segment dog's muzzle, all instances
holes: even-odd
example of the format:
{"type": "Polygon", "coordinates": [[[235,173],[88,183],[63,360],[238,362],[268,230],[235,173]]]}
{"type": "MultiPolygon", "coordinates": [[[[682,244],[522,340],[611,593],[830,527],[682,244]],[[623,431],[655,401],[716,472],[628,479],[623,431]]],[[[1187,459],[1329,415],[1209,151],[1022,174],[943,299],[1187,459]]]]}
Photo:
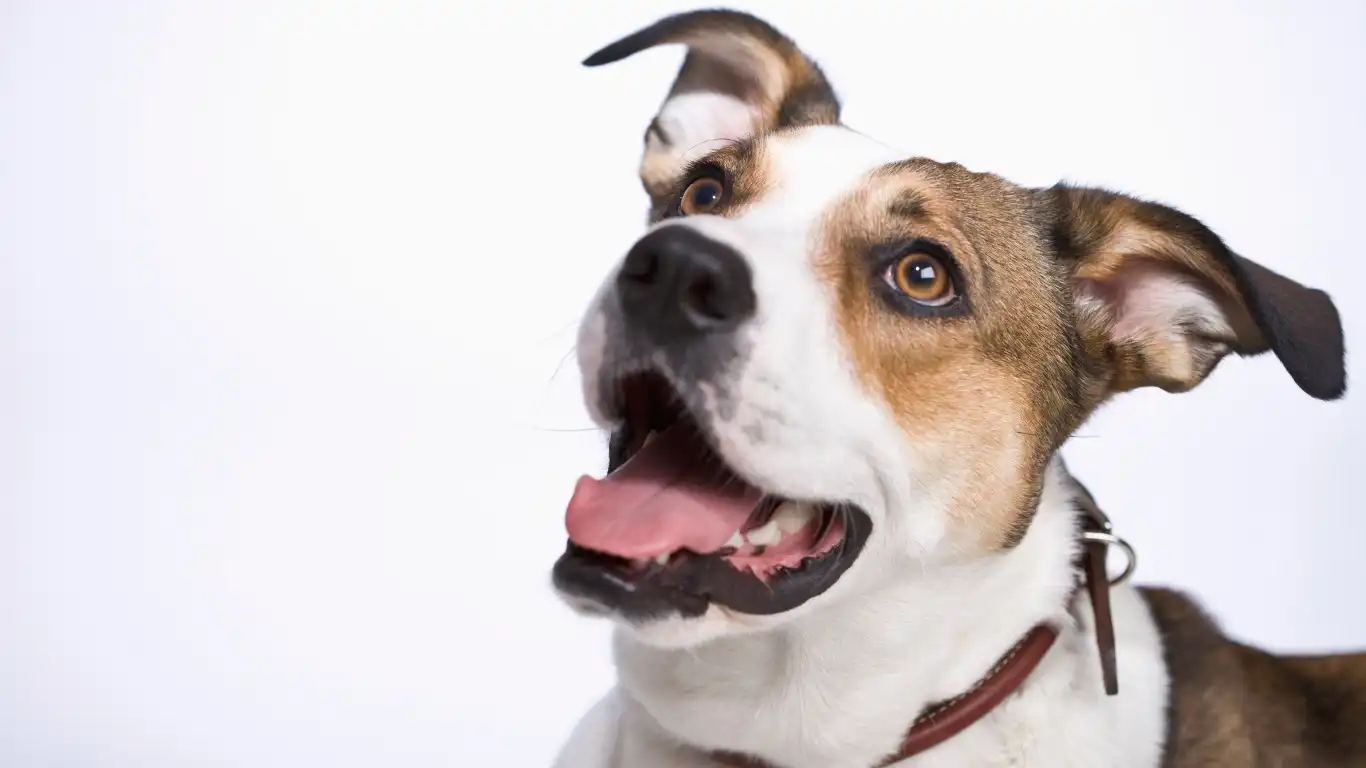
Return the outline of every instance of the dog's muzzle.
{"type": "Polygon", "coordinates": [[[753,343],[748,327],[757,316],[758,297],[750,264],[735,247],[706,235],[691,223],[669,222],[646,234],[630,249],[593,313],[590,364],[584,368],[589,400],[613,431],[608,470],[604,478],[581,477],[566,507],[567,550],[553,569],[554,584],[578,607],[595,606],[638,623],[667,615],[696,617],[715,603],[744,614],[767,615],[786,612],[825,592],[853,562],[869,537],[872,522],[864,512],[838,499],[794,499],[743,476],[729,463],[716,438],[716,424],[735,419],[738,375],[753,343]]]}

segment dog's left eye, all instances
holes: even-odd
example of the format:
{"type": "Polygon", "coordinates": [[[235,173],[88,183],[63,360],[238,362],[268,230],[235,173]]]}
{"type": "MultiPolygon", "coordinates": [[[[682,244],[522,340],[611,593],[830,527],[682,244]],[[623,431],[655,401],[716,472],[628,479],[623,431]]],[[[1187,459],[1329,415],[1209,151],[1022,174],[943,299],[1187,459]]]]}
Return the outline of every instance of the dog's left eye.
{"type": "Polygon", "coordinates": [[[901,257],[887,267],[884,279],[890,287],[918,304],[933,307],[945,306],[954,300],[957,294],[951,275],[942,261],[933,255],[917,251],[901,257]]]}
{"type": "Polygon", "coordinates": [[[685,190],[680,198],[679,207],[680,212],[685,216],[700,215],[708,213],[715,209],[720,203],[724,196],[724,186],[720,180],[707,176],[694,180],[685,190]]]}

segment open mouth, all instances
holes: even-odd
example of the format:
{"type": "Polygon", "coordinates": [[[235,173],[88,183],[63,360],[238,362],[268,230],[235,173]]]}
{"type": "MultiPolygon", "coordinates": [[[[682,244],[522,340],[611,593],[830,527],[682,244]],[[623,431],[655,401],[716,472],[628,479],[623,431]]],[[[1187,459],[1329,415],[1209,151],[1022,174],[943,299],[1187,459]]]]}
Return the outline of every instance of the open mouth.
{"type": "Polygon", "coordinates": [[[642,618],[666,614],[701,615],[712,602],[744,613],[771,614],[790,610],[827,590],[854,561],[867,539],[872,524],[866,514],[851,505],[785,498],[753,486],[729,467],[668,382],[655,373],[628,376],[620,383],[618,405],[625,419],[614,437],[614,465],[604,479],[581,478],[565,515],[570,543],[554,569],[554,583],[564,592],[629,616],[642,618]]]}

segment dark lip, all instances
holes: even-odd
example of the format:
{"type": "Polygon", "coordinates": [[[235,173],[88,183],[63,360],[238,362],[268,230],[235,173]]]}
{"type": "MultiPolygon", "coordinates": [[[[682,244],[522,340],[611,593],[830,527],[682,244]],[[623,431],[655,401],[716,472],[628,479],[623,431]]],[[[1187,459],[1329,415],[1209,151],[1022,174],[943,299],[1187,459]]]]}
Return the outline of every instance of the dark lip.
{"type": "Polygon", "coordinates": [[[554,567],[552,575],[554,586],[567,596],[588,600],[628,620],[643,621],[671,616],[686,618],[701,616],[712,603],[750,615],[772,615],[793,610],[828,590],[858,558],[872,531],[871,517],[856,507],[840,506],[845,519],[845,535],[838,545],[826,554],[808,558],[800,568],[775,572],[766,582],[748,572],[736,569],[720,554],[701,554],[685,551],[676,552],[666,565],[643,564],[587,549],[570,542],[554,567]]]}
{"type": "MultiPolygon", "coordinates": [[[[863,510],[849,504],[831,503],[822,505],[833,514],[843,515],[844,537],[827,553],[805,559],[799,568],[778,570],[765,581],[749,572],[736,569],[724,558],[725,552],[701,554],[684,550],[673,554],[667,564],[642,563],[583,548],[570,541],[551,572],[554,586],[566,595],[594,603],[628,620],[641,621],[672,615],[687,618],[700,616],[714,603],[750,615],[770,615],[790,611],[829,589],[857,559],[871,534],[872,520],[863,510]]],[[[616,382],[612,406],[623,418],[623,424],[611,434],[608,472],[614,471],[640,448],[650,430],[663,428],[679,417],[691,417],[683,401],[663,377],[646,371],[626,376],[616,382]]],[[[765,503],[775,506],[781,499],[770,495],[765,503]]]]}

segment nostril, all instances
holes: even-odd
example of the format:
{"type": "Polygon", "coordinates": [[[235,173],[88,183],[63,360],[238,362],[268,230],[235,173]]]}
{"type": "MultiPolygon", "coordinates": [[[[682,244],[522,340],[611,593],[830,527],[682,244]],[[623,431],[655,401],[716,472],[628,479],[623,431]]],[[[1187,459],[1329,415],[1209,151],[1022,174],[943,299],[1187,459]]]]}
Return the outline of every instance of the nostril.
{"type": "Polygon", "coordinates": [[[694,277],[686,289],[684,299],[689,309],[695,314],[705,319],[715,321],[725,321],[732,312],[724,300],[723,291],[714,274],[702,274],[694,277]]]}
{"type": "Polygon", "coordinates": [[[697,330],[711,332],[727,329],[752,314],[755,306],[752,284],[743,261],[738,258],[728,258],[726,252],[718,250],[713,253],[698,250],[687,263],[684,282],[680,287],[677,300],[689,321],[697,330]]]}
{"type": "Polygon", "coordinates": [[[650,284],[656,280],[659,270],[659,258],[653,249],[636,249],[629,253],[621,268],[621,277],[642,284],[650,284]]]}

